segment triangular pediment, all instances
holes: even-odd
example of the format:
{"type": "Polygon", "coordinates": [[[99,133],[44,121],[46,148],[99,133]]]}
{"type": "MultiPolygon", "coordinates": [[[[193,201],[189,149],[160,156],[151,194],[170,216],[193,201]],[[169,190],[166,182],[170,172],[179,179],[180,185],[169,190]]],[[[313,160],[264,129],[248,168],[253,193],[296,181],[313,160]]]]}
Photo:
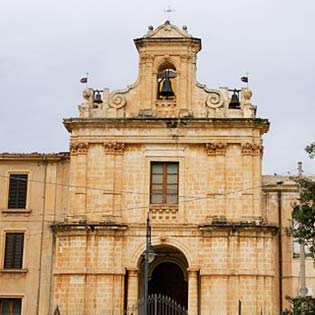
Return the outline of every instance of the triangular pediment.
{"type": "Polygon", "coordinates": [[[183,29],[182,30],[176,26],[169,23],[171,22],[167,21],[165,23],[159,26],[155,29],[151,31],[149,31],[147,35],[144,36],[144,38],[188,38],[192,37],[189,33],[188,35],[187,27],[183,27],[183,29]]]}

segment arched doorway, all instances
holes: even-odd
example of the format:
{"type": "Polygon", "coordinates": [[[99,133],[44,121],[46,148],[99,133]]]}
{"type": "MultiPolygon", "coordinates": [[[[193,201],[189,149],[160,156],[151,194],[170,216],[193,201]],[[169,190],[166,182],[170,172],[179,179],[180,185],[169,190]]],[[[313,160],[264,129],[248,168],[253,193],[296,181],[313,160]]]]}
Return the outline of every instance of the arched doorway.
{"type": "MultiPolygon", "coordinates": [[[[148,291],[149,295],[154,294],[160,294],[165,295],[173,299],[187,309],[188,303],[188,278],[187,273],[188,263],[182,252],[171,246],[166,246],[155,246],[154,250],[157,255],[153,263],[150,264],[149,269],[149,276],[148,291]]],[[[140,264],[139,296],[143,298],[144,284],[144,269],[143,258],[140,264]]]]}
{"type": "Polygon", "coordinates": [[[152,273],[151,278],[149,282],[149,294],[160,294],[165,295],[173,299],[183,306],[187,309],[187,301],[188,285],[187,280],[185,280],[184,274],[180,267],[176,263],[170,262],[163,262],[156,266],[152,273]]]}

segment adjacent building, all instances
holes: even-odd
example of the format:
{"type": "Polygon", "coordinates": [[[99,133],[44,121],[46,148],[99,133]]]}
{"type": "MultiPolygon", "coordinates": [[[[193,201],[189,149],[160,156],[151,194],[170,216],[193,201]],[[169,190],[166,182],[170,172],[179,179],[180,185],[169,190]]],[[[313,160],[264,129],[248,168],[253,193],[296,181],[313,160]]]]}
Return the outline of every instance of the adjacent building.
{"type": "MultiPolygon", "coordinates": [[[[278,314],[286,304],[284,296],[297,294],[299,286],[299,254],[295,249],[293,241],[287,234],[292,206],[297,196],[297,186],[286,177],[262,176],[263,136],[269,129],[269,120],[256,117],[256,106],[251,102],[252,93],[247,87],[240,90],[224,88],[211,89],[196,81],[196,59],[201,47],[201,40],[190,35],[186,26],[181,29],[167,21],[155,29],[150,26],[146,35],[134,41],[139,54],[139,72],[137,81],[125,89],[117,91],[84,89],[78,118],[65,119],[64,124],[70,135],[70,152],[53,154],[20,154],[4,153],[0,155],[0,265],[0,314],[52,314],[58,305],[61,314],[120,314],[136,305],[144,293],[144,274],[143,255],[146,245],[147,216],[152,228],[152,243],[156,256],[149,268],[149,294],[161,294],[171,297],[187,309],[190,315],[216,315],[237,314],[240,302],[243,314],[278,314]]],[[[308,293],[314,291],[315,275],[311,260],[306,260],[308,293]]]]}

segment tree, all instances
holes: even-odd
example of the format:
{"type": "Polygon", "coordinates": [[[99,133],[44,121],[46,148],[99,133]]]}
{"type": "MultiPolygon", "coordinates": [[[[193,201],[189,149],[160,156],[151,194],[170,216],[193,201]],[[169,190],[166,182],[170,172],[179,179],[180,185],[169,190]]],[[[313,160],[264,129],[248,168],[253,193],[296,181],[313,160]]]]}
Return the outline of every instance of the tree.
{"type": "Polygon", "coordinates": [[[315,142],[314,142],[310,144],[305,148],[305,150],[309,155],[309,157],[313,159],[315,156],[315,142]]]}
{"type": "Polygon", "coordinates": [[[303,243],[310,248],[310,251],[315,264],[315,182],[308,178],[303,177],[295,180],[301,188],[299,197],[300,203],[294,205],[292,213],[292,219],[294,223],[291,227],[291,234],[299,243],[303,243]]]}
{"type": "MultiPolygon", "coordinates": [[[[294,204],[292,214],[292,224],[290,229],[290,233],[294,239],[296,239],[299,243],[309,247],[315,266],[315,182],[309,178],[299,177],[294,179],[300,187],[299,202],[294,204]]],[[[287,297],[291,305],[291,308],[284,311],[282,315],[315,315],[315,298],[308,296],[299,296],[294,298],[287,297]]],[[[315,157],[315,142],[307,146],[305,150],[309,155],[310,159],[315,157]]]]}
{"type": "Polygon", "coordinates": [[[290,303],[291,305],[290,309],[287,309],[283,311],[282,315],[314,315],[315,313],[315,299],[309,296],[305,296],[307,297],[297,297],[292,299],[292,298],[287,297],[287,299],[290,303]]]}

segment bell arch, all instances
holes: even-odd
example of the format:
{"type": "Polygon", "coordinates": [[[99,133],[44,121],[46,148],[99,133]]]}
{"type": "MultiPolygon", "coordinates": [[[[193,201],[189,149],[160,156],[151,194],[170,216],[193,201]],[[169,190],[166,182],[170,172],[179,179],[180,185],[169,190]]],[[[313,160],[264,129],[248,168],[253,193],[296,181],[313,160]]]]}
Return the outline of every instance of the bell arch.
{"type": "Polygon", "coordinates": [[[176,95],[178,94],[177,73],[176,67],[174,63],[168,59],[166,59],[158,65],[156,73],[156,83],[157,89],[156,96],[157,100],[166,100],[164,99],[176,101],[176,95]]]}

